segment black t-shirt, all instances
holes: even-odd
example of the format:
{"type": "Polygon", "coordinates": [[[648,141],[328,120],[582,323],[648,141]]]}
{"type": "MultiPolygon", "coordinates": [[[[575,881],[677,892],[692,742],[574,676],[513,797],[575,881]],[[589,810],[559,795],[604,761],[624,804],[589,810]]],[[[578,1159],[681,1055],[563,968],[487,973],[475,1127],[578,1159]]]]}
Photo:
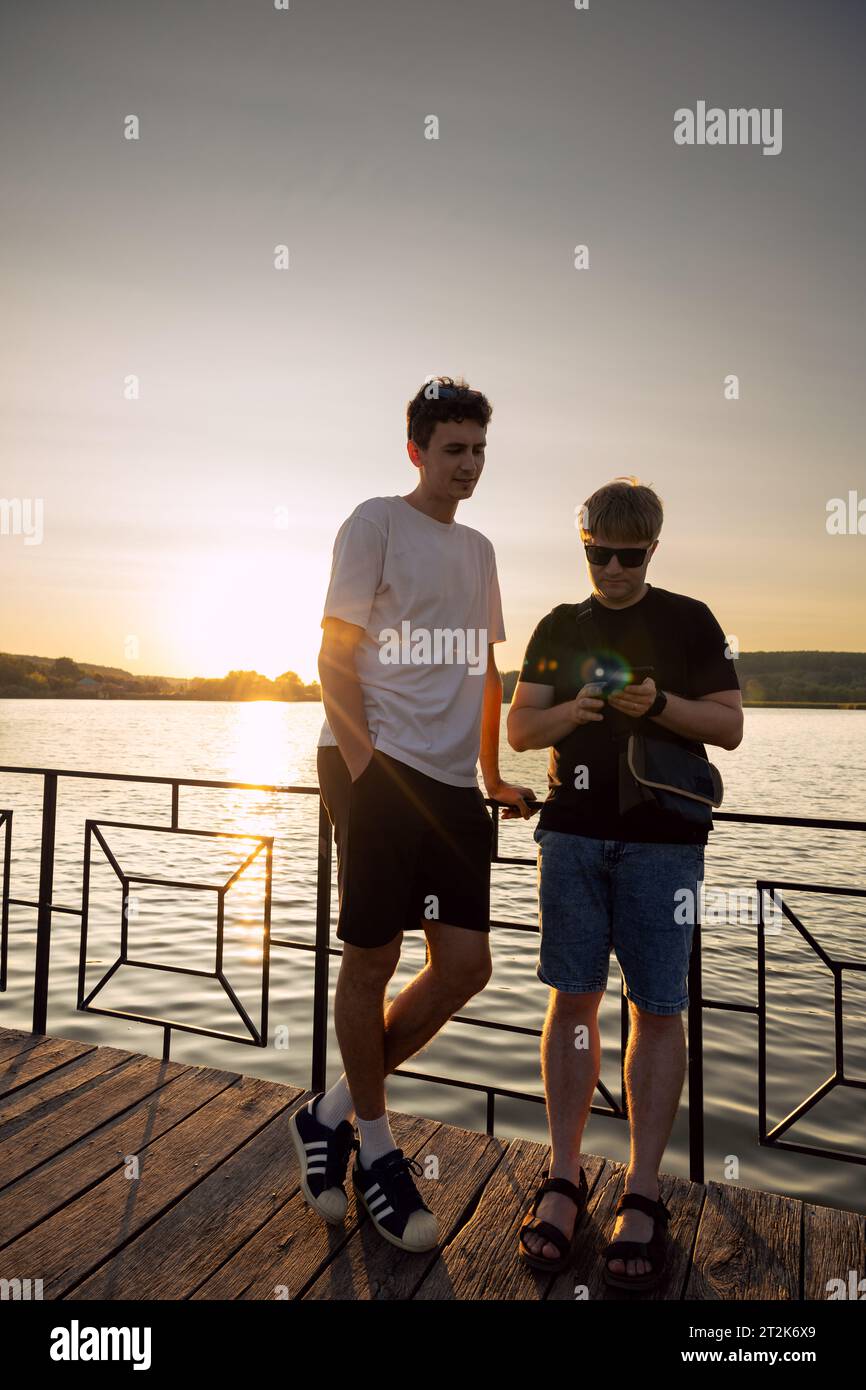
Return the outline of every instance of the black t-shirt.
{"type": "MultiPolygon", "coordinates": [[[[527,647],[520,681],[553,686],[553,706],[574,698],[592,678],[601,658],[631,667],[652,666],[656,688],[688,699],[739,687],[734,661],[726,655],[725,635],[706,603],[650,585],[640,601],[621,610],[606,607],[592,594],[588,602],[559,605],[537,624],[527,647]]],[[[640,806],[621,817],[618,807],[618,757],[631,732],[644,732],[654,738],[675,742],[706,759],[705,745],[670,732],[650,718],[634,719],[605,704],[602,722],[592,721],[578,727],[551,749],[548,773],[549,794],[540,815],[539,826],[595,838],[645,842],[706,843],[708,832],[655,805],[640,806]]]]}

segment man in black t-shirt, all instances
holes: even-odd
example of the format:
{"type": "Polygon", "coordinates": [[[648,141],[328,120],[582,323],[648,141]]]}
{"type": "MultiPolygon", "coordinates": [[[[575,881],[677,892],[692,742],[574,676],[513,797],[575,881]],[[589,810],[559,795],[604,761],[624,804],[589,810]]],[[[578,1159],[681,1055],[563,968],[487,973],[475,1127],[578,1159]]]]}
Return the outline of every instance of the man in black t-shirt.
{"type": "Polygon", "coordinates": [[[538,623],[531,637],[508,717],[508,740],[515,750],[549,747],[549,794],[538,824],[541,947],[538,974],[552,989],[541,1049],[552,1144],[550,1173],[521,1229],[520,1256],[534,1267],[557,1269],[568,1263],[573,1229],[587,1193],[579,1146],[599,1074],[600,1052],[597,1011],[606,987],[610,950],[614,948],[625,979],[631,1022],[625,1067],[632,1152],[612,1244],[606,1253],[606,1280],[617,1287],[654,1288],[663,1270],[667,1209],[658,1200],[658,1171],[677,1109],[686,1067],[682,1011],[688,1006],[687,975],[707,837],[705,826],[653,801],[625,811],[620,806],[620,768],[630,733],[642,733],[657,743],[672,743],[705,760],[705,742],[732,749],[741,742],[743,722],[739,683],[723,631],[705,603],[649,585],[645,578],[663,520],[661,501],[651,489],[627,478],[594,492],[583,508],[581,527],[592,591],[582,603],[558,605],[538,623]]]}

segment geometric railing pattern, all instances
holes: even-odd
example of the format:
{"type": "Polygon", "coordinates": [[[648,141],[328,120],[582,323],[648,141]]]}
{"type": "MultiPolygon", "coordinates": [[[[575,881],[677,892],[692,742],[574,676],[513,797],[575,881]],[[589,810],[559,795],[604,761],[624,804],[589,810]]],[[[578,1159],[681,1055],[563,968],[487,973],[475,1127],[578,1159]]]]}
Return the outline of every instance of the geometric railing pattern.
{"type": "Polygon", "coordinates": [[[85,845],[77,1008],[81,1010],[164,1026],[169,1034],[171,1028],[261,1047],[267,1046],[267,1027],[273,837],[113,821],[87,819],[85,823],[85,845]],[[176,890],[210,893],[216,896],[214,969],[210,971],[131,958],[129,954],[129,890],[132,883],[158,885],[176,890]],[[94,1006],[93,1001],[123,965],[216,979],[247,1031],[241,1034],[200,1027],[172,1019],[119,1009],[94,1006]],[[103,833],[107,828],[132,829],[164,835],[251,842],[254,846],[243,862],[222,884],[184,881],[128,872],[121,865],[103,833]],[[262,914],[262,960],[260,1025],[256,1027],[225,974],[224,967],[224,932],[226,895],[264,850],[266,858],[265,886],[262,914]],[[121,889],[121,903],[118,956],[97,984],[85,996],[91,852],[95,840],[118,879],[121,889]]]}
{"type": "Polygon", "coordinates": [[[782,889],[807,893],[823,893],[839,896],[866,897],[866,889],[776,881],[757,880],[759,907],[758,934],[758,1019],[759,1141],[761,1145],[862,1164],[866,1163],[866,1155],[781,1140],[781,1135],[837,1086],[866,1089],[866,1080],[846,1076],[844,1068],[843,1004],[843,971],[866,971],[866,962],[834,958],[817,940],[785,901],[777,893],[782,889]],[[764,894],[769,894],[775,908],[779,908],[832,974],[834,990],[834,1031],[835,1047],[834,1070],[815,1090],[769,1131],[767,1127],[767,1084],[766,1080],[767,1046],[767,1017],[764,894]]]}

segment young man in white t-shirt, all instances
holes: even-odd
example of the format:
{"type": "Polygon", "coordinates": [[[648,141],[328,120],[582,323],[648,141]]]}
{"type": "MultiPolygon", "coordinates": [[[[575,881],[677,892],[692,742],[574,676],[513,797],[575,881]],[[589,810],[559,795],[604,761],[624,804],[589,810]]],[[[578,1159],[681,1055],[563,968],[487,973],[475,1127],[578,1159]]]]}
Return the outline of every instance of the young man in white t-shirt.
{"type": "Polygon", "coordinates": [[[346,1070],[334,1086],[297,1111],[291,1121],[305,1198],[327,1221],[340,1222],[347,1208],[343,1184],[351,1149],[359,1148],[351,1176],[357,1197],[384,1238],[402,1249],[423,1250],[438,1244],[437,1220],[422,1200],[410,1174],[421,1172],[393,1141],[386,1110],[384,1077],[426,1044],[489,979],[489,877],[492,824],[475,776],[479,755],[487,796],[514,807],[534,795],[531,789],[501,782],[498,758],[502,688],[492,645],[505,639],[494,550],[486,536],[453,520],[459,503],[472,496],[483,468],[490,404],[480,392],[439,377],[420,389],[407,408],[407,451],[420,476],[410,495],[372,498],[358,505],[338,531],[324,613],[319,668],[326,716],[317,756],[320,792],[336,833],[340,898],[338,937],[345,943],[335,1001],[335,1026],[346,1070]],[[403,930],[424,929],[429,955],[424,969],[384,1009],[385,991],[399,960],[403,930]],[[359,1145],[351,1121],[357,1115],[359,1145]]]}

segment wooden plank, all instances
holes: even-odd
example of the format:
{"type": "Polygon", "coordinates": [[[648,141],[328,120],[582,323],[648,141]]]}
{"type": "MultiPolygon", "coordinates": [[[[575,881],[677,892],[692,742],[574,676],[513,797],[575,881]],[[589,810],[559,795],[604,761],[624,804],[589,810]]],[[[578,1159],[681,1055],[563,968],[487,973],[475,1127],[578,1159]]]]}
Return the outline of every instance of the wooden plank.
{"type": "Polygon", "coordinates": [[[362,1209],[360,1226],[318,1277],[304,1298],[316,1300],[408,1300],[439,1257],[439,1250],[454,1236],[506,1151],[506,1143],[488,1136],[443,1124],[414,1155],[423,1166],[430,1168],[430,1158],[437,1160],[439,1177],[434,1179],[417,1178],[417,1185],[427,1203],[439,1220],[442,1238],[438,1249],[413,1255],[389,1244],[375,1229],[366,1212],[362,1209]]]}
{"type": "MultiPolygon", "coordinates": [[[[357,1228],[350,1182],[347,1174],[349,1206],[343,1226],[330,1226],[308,1207],[299,1190],[289,1203],[272,1217],[262,1229],[193,1294],[195,1300],[218,1299],[290,1299],[298,1297],[317,1274],[344,1245],[357,1228]]],[[[425,1147],[440,1126],[434,1121],[393,1113],[390,1122],[398,1146],[413,1155],[425,1147]]],[[[287,1134],[286,1141],[294,1162],[294,1149],[287,1134]]]]}
{"type": "Polygon", "coordinates": [[[594,1155],[583,1156],[591,1191],[573,1268],[555,1279],[526,1270],[517,1259],[517,1231],[550,1158],[546,1147],[518,1139],[511,1143],[395,1112],[391,1122],[399,1144],[422,1163],[432,1155],[439,1161],[440,1185],[429,1200],[443,1226],[443,1249],[412,1256],[384,1242],[365,1215],[359,1224],[349,1181],[349,1209],[344,1227],[329,1227],[308,1209],[299,1190],[296,1157],[286,1128],[288,1111],[307,1098],[297,1089],[238,1075],[16,1030],[0,1030],[0,1243],[0,1278],[42,1277],[46,1298],[93,1299],[448,1299],[714,1299],[827,1300],[839,1279],[847,1297],[858,1296],[866,1261],[866,1221],[861,1214],[726,1184],[699,1185],[664,1174],[660,1193],[672,1212],[673,1257],[662,1287],[647,1294],[607,1289],[600,1255],[611,1235],[626,1168],[594,1155]],[[132,1187],[123,1167],[129,1153],[142,1160],[141,1175],[132,1187]]]}
{"type": "Polygon", "coordinates": [[[548,1169],[549,1151],[545,1146],[523,1140],[513,1140],[508,1145],[490,1180],[484,1188],[478,1207],[471,1218],[444,1249],[441,1256],[415,1293],[417,1300],[539,1299],[549,1280],[549,1275],[536,1275],[517,1260],[517,1232],[537,1186],[548,1169]]]}
{"type": "Polygon", "coordinates": [[[810,1301],[826,1301],[832,1298],[861,1299],[866,1295],[866,1283],[860,1288],[860,1281],[866,1277],[866,1219],[860,1214],[849,1210],[819,1207],[806,1202],[804,1210],[803,1288],[801,1298],[810,1301]]]}
{"type": "MultiPolygon", "coordinates": [[[[0,1243],[10,1241],[56,1211],[80,1193],[122,1165],[126,1155],[139,1153],[144,1146],[194,1112],[214,1096],[237,1081],[238,1074],[200,1068],[192,1069],[169,1064],[180,1069],[177,1078],[147,1095],[134,1107],[0,1192],[0,1243]]],[[[152,1065],[162,1072],[164,1065],[151,1059],[152,1065]]]]}
{"type": "Polygon", "coordinates": [[[80,1055],[54,1071],[42,1074],[22,1088],[16,1090],[0,1104],[0,1135],[4,1141],[26,1124],[41,1118],[66,1104],[77,1102],[85,1092],[99,1083],[105,1073],[129,1065],[130,1053],[117,1049],[101,1047],[80,1055]]]}
{"type": "MultiPolygon", "coordinates": [[[[298,1190],[298,1165],[288,1132],[286,1115],[283,1111],[138,1236],[65,1297],[72,1299],[184,1300],[261,1228],[262,1224],[298,1190]]],[[[293,1105],[305,1094],[295,1088],[269,1083],[281,1094],[286,1106],[293,1105]]]]}
{"type": "Polygon", "coordinates": [[[98,1085],[84,1094],[76,1103],[35,1119],[21,1131],[0,1140],[0,1188],[21,1177],[108,1122],[188,1069],[177,1063],[165,1063],[138,1055],[128,1065],[103,1075],[98,1085]]]}
{"type": "MultiPolygon", "coordinates": [[[[29,1051],[36,1047],[43,1040],[45,1035],[35,1034],[21,1030],[5,1029],[0,1029],[0,1061],[6,1061],[29,1051]]],[[[86,1045],[81,1045],[83,1050],[86,1045]]]]}
{"type": "Polygon", "coordinates": [[[692,1268],[683,1297],[687,1300],[791,1300],[800,1298],[799,1281],[802,1203],[798,1200],[765,1192],[709,1181],[692,1259],[692,1268]]]}
{"type": "MultiPolygon", "coordinates": [[[[140,1177],[133,1182],[125,1176],[123,1160],[115,1161],[114,1172],[0,1252],[0,1274],[6,1278],[42,1277],[45,1298],[62,1298],[187,1192],[288,1105],[285,1088],[256,1078],[243,1076],[153,1142],[146,1119],[136,1151],[141,1163],[140,1177]]],[[[184,1085],[184,1080],[163,1089],[145,1109],[149,1114],[164,1098],[184,1085]]]]}
{"type": "MultiPolygon", "coordinates": [[[[704,1186],[667,1174],[660,1174],[659,1195],[671,1212],[669,1231],[671,1241],[666,1272],[656,1289],[644,1292],[610,1288],[604,1281],[604,1251],[613,1234],[616,1223],[616,1208],[625,1186],[626,1168],[623,1164],[594,1157],[589,1160],[600,1168],[595,1169],[596,1180],[591,1187],[587,1212],[581,1227],[573,1267],[552,1280],[547,1297],[555,1300],[584,1301],[679,1300],[691,1266],[691,1253],[704,1199],[704,1186]]],[[[584,1164],[589,1179],[590,1171],[585,1159],[584,1164]]]]}
{"type": "Polygon", "coordinates": [[[91,1045],[83,1049],[71,1040],[39,1036],[34,1046],[21,1053],[0,1060],[0,1096],[7,1096],[48,1072],[72,1063],[76,1059],[92,1054],[96,1049],[91,1045]]]}

